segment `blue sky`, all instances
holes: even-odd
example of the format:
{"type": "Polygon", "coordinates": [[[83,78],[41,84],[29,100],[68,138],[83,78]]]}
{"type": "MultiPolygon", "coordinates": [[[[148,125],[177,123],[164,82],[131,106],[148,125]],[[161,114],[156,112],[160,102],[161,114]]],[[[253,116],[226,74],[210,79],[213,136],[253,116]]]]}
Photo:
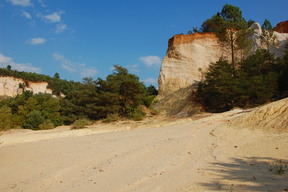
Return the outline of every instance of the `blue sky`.
{"type": "Polygon", "coordinates": [[[265,19],[269,19],[273,26],[282,21],[288,20],[288,14],[287,10],[288,0],[207,0],[203,1],[195,0],[141,0],[33,0],[0,0],[0,67],[5,67],[9,64],[16,70],[35,72],[52,76],[58,71],[62,79],[82,81],[83,77],[104,78],[111,73],[114,64],[124,66],[132,73],[136,74],[147,85],[152,84],[156,86],[162,60],[166,53],[169,38],[176,34],[185,33],[193,27],[200,27],[203,22],[222,9],[226,3],[239,7],[247,20],[252,19],[262,24],[265,19]]]}

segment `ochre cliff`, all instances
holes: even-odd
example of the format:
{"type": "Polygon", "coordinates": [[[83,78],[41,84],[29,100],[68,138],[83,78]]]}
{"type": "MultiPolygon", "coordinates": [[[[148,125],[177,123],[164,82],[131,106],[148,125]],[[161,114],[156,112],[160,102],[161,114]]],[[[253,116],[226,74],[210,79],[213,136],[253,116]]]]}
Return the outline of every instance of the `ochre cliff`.
{"type": "MultiPolygon", "coordinates": [[[[203,70],[205,71],[211,62],[215,62],[222,56],[226,57],[229,61],[230,58],[229,49],[225,49],[223,45],[220,44],[215,34],[211,33],[194,33],[196,34],[182,35],[176,35],[169,40],[167,53],[163,60],[158,81],[159,85],[159,98],[163,97],[180,89],[185,88],[202,79],[203,70]]],[[[282,57],[285,45],[288,41],[288,34],[284,33],[274,32],[275,40],[275,44],[268,49],[277,56],[282,57]]],[[[251,38],[253,39],[253,50],[260,48],[265,48],[265,45],[261,41],[262,30],[259,24],[255,23],[250,27],[254,30],[254,34],[251,38]]]]}
{"type": "Polygon", "coordinates": [[[27,82],[27,85],[23,79],[11,77],[5,77],[1,76],[0,79],[0,96],[3,96],[14,97],[18,94],[20,94],[24,91],[30,91],[34,93],[32,94],[45,93],[52,94],[52,90],[47,88],[48,84],[47,82],[27,82]]]}
{"type": "Polygon", "coordinates": [[[276,25],[276,28],[275,26],[274,31],[281,33],[288,33],[288,20],[283,22],[282,22],[276,25]]]}
{"type": "Polygon", "coordinates": [[[160,74],[158,81],[159,85],[159,97],[164,96],[180,89],[185,88],[192,85],[196,81],[200,81],[202,77],[201,71],[203,71],[209,66],[211,62],[217,61],[223,54],[227,55],[222,47],[221,47],[215,34],[209,33],[194,33],[196,34],[182,35],[176,35],[169,40],[167,53],[162,63],[160,74]]]}
{"type": "MultiPolygon", "coordinates": [[[[163,59],[160,74],[158,79],[159,89],[159,94],[157,98],[159,102],[156,106],[159,110],[167,112],[171,114],[171,110],[178,113],[182,111],[184,106],[193,105],[192,96],[193,98],[193,87],[195,87],[195,83],[199,82],[203,77],[203,73],[212,62],[216,62],[222,56],[229,60],[230,60],[230,50],[221,44],[215,34],[211,33],[194,33],[196,34],[182,35],[176,35],[169,40],[166,55],[163,59]]],[[[288,41],[288,33],[284,33],[274,32],[275,40],[273,46],[268,46],[261,41],[262,35],[262,31],[261,27],[258,23],[254,23],[250,28],[254,30],[254,34],[249,38],[253,39],[252,52],[259,48],[267,48],[277,56],[281,58],[285,49],[285,45],[288,41]]],[[[194,111],[195,107],[190,108],[185,111],[194,111]]]]}

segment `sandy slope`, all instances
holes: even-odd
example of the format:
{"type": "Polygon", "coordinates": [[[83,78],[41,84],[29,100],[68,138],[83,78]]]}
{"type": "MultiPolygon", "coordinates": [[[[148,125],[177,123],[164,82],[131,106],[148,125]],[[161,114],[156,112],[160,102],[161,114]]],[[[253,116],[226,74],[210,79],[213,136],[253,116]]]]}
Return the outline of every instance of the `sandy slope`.
{"type": "Polygon", "coordinates": [[[250,191],[283,191],[288,190],[288,173],[281,175],[275,173],[280,170],[280,164],[284,169],[288,164],[288,133],[274,134],[259,130],[241,129],[231,125],[230,121],[248,113],[240,110],[236,110],[225,113],[214,115],[199,119],[163,120],[152,119],[139,123],[122,122],[109,125],[97,124],[88,129],[72,131],[65,128],[41,132],[28,132],[6,133],[0,137],[0,191],[97,191],[101,192],[152,191],[250,191]]]}

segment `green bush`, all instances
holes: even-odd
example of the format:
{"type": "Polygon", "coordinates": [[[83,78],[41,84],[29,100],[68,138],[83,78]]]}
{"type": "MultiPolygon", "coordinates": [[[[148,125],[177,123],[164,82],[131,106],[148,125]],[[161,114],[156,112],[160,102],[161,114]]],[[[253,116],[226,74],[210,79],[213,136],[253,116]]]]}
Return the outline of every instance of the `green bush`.
{"type": "Polygon", "coordinates": [[[55,127],[53,123],[52,124],[51,120],[47,119],[49,120],[45,120],[42,124],[39,125],[39,129],[41,130],[45,130],[52,129],[55,127]]]}
{"type": "Polygon", "coordinates": [[[119,120],[120,116],[119,118],[119,115],[116,113],[112,114],[108,114],[107,117],[102,121],[105,123],[109,123],[114,122],[118,120],[119,120]]]}
{"type": "Polygon", "coordinates": [[[135,121],[139,121],[143,120],[144,116],[145,118],[146,113],[141,110],[140,108],[137,108],[135,109],[129,113],[129,118],[135,121]]]}
{"type": "Polygon", "coordinates": [[[146,98],[144,100],[144,104],[145,106],[150,107],[153,102],[153,101],[156,96],[157,95],[150,95],[146,96],[146,98]]]}
{"type": "Polygon", "coordinates": [[[45,122],[45,120],[40,111],[36,110],[32,111],[27,115],[25,120],[22,126],[25,129],[39,130],[39,125],[45,122]]]}
{"type": "Polygon", "coordinates": [[[86,128],[86,126],[91,124],[91,122],[87,119],[83,118],[85,119],[80,119],[75,121],[72,125],[72,129],[79,129],[86,128]]]}
{"type": "Polygon", "coordinates": [[[3,105],[5,106],[0,107],[0,131],[2,130],[6,130],[11,128],[12,124],[12,119],[11,121],[12,117],[11,108],[7,107],[9,106],[3,105]]]}

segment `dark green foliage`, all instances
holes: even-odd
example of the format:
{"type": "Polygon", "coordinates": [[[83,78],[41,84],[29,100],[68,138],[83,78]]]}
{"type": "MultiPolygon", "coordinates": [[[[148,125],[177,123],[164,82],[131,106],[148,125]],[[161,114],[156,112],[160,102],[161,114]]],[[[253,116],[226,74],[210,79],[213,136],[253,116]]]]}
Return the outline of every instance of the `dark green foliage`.
{"type": "Polygon", "coordinates": [[[232,75],[232,69],[228,62],[228,61],[221,59],[216,63],[212,63],[205,74],[205,80],[199,84],[197,95],[198,100],[206,107],[207,111],[214,112],[220,112],[228,110],[234,107],[252,107],[269,102],[269,101],[281,98],[287,93],[288,86],[284,88],[287,82],[287,65],[283,65],[280,60],[275,58],[273,54],[266,50],[257,50],[255,53],[239,63],[239,67],[236,71],[236,76],[232,75]],[[286,76],[286,81],[284,80],[283,76],[286,76]]]}
{"type": "Polygon", "coordinates": [[[56,72],[54,75],[54,78],[59,79],[60,79],[60,77],[59,73],[56,72]]]}
{"type": "Polygon", "coordinates": [[[12,67],[13,66],[9,65],[7,66],[7,70],[11,71],[12,67]]]}
{"type": "Polygon", "coordinates": [[[155,86],[151,85],[146,88],[148,95],[156,95],[154,96],[158,95],[158,91],[155,86]]]}
{"type": "Polygon", "coordinates": [[[114,114],[108,114],[106,118],[105,119],[104,118],[102,122],[107,123],[115,122],[116,121],[120,119],[119,115],[116,113],[114,114]]]}
{"type": "Polygon", "coordinates": [[[82,129],[89,125],[91,123],[88,119],[84,118],[82,119],[76,120],[72,125],[72,129],[82,129]]]}
{"type": "MultiPolygon", "coordinates": [[[[113,110],[105,115],[116,113],[115,112],[124,117],[128,117],[132,108],[132,110],[143,104],[146,94],[145,85],[139,81],[139,78],[135,75],[129,74],[127,69],[117,65],[114,65],[115,70],[114,70],[113,74],[107,76],[106,81],[99,79],[97,81],[98,93],[101,93],[101,97],[107,97],[103,100],[111,104],[113,110]]],[[[100,103],[104,110],[108,106],[104,103],[100,103]]]]}
{"type": "Polygon", "coordinates": [[[12,117],[11,108],[5,105],[1,107],[0,108],[0,131],[2,130],[6,130],[12,128],[12,117]]]}
{"type": "MultiPolygon", "coordinates": [[[[130,118],[131,111],[133,111],[139,106],[145,103],[145,99],[146,99],[148,95],[144,84],[140,82],[138,76],[128,73],[128,70],[120,66],[115,65],[113,73],[107,76],[106,80],[99,78],[96,81],[91,78],[83,78],[83,84],[79,86],[68,94],[66,96],[61,103],[62,105],[61,113],[64,118],[64,123],[71,123],[77,119],[77,117],[85,117],[92,120],[105,119],[110,119],[110,115],[116,115],[120,118],[121,117],[130,118]]],[[[150,87],[151,91],[156,91],[151,87],[150,87]]]]}
{"type": "Polygon", "coordinates": [[[269,52],[268,50],[259,49],[252,55],[251,55],[244,60],[241,64],[241,72],[243,72],[248,76],[264,74],[268,74],[270,72],[277,71],[278,65],[274,55],[269,52]]]}
{"type": "MultiPolygon", "coordinates": [[[[0,107],[5,105],[9,107],[13,116],[12,128],[13,127],[22,126],[22,125],[26,127],[27,128],[32,126],[29,126],[30,122],[29,121],[27,125],[27,117],[31,112],[36,111],[40,112],[41,116],[45,120],[49,120],[53,125],[58,126],[62,124],[62,117],[60,116],[60,112],[61,106],[58,98],[55,98],[48,94],[40,94],[32,95],[30,91],[29,93],[28,91],[20,95],[18,95],[14,98],[8,98],[10,99],[2,100],[0,103],[0,107]]],[[[36,127],[32,129],[37,129],[36,127]]]]}
{"type": "Polygon", "coordinates": [[[153,102],[155,98],[158,94],[158,91],[155,86],[151,85],[146,88],[147,95],[145,99],[144,100],[144,105],[148,107],[150,107],[153,102]]]}
{"type": "Polygon", "coordinates": [[[107,76],[106,80],[99,78],[96,81],[91,78],[84,78],[83,83],[63,80],[60,79],[60,75],[56,72],[53,78],[45,75],[41,75],[34,73],[21,72],[14,70],[0,68],[0,76],[12,76],[17,78],[21,78],[26,82],[23,84],[19,84],[19,88],[24,90],[28,85],[28,81],[44,81],[48,82],[48,88],[53,89],[53,94],[59,96],[57,97],[47,94],[39,94],[33,95],[33,93],[28,91],[24,91],[22,95],[18,95],[14,98],[8,98],[0,101],[0,115],[3,111],[3,115],[0,118],[0,129],[4,129],[22,126],[23,128],[36,130],[41,129],[49,129],[62,124],[71,124],[77,120],[82,119],[87,119],[94,120],[105,119],[131,118],[137,120],[143,118],[144,114],[139,107],[144,104],[149,106],[154,98],[158,94],[157,90],[153,85],[146,88],[136,75],[130,74],[127,69],[115,64],[113,73],[107,76]],[[13,121],[11,120],[13,116],[13,121]]]}
{"type": "Polygon", "coordinates": [[[241,30],[247,28],[247,23],[243,17],[242,16],[242,12],[239,8],[232,5],[227,4],[223,6],[222,11],[214,15],[209,19],[208,19],[202,24],[201,29],[202,32],[213,32],[217,34],[222,37],[221,34],[226,32],[227,29],[241,30]]]}
{"type": "Polygon", "coordinates": [[[226,59],[220,58],[220,60],[215,63],[213,63],[209,66],[208,70],[205,75],[205,81],[199,84],[198,92],[197,97],[201,103],[205,104],[208,111],[215,112],[220,112],[224,111],[229,110],[233,107],[233,101],[234,93],[233,88],[234,90],[235,83],[233,75],[233,70],[231,66],[226,59]]]}
{"type": "Polygon", "coordinates": [[[255,21],[251,19],[249,19],[247,23],[248,27],[251,27],[252,24],[256,22],[255,21]]]}
{"type": "Polygon", "coordinates": [[[27,115],[25,120],[23,124],[23,128],[26,129],[38,130],[39,129],[39,125],[43,123],[44,123],[45,120],[40,111],[36,110],[35,110],[33,111],[32,111],[27,115]]]}
{"type": "Polygon", "coordinates": [[[280,75],[279,76],[279,82],[278,80],[280,95],[282,97],[288,97],[288,42],[286,45],[286,49],[285,54],[281,63],[281,68],[278,70],[280,75]]]}
{"type": "Polygon", "coordinates": [[[262,29],[270,31],[274,30],[273,29],[273,28],[269,20],[267,19],[265,19],[265,20],[261,27],[262,27],[262,29]]]}
{"type": "Polygon", "coordinates": [[[237,49],[241,51],[242,59],[244,58],[244,54],[246,55],[249,51],[250,46],[252,41],[247,38],[251,32],[248,29],[248,25],[246,21],[242,16],[241,10],[237,7],[227,4],[221,9],[223,10],[215,15],[211,17],[213,18],[208,19],[203,23],[201,28],[203,32],[212,32],[216,34],[220,41],[226,45],[230,49],[231,59],[231,63],[233,70],[233,75],[235,75],[236,67],[236,59],[235,57],[237,49]]]}
{"type": "Polygon", "coordinates": [[[53,123],[52,124],[51,120],[48,119],[46,120],[41,124],[40,123],[39,127],[40,130],[44,130],[53,129],[55,127],[53,123]]]}
{"type": "Polygon", "coordinates": [[[129,118],[135,121],[139,121],[143,119],[146,114],[146,113],[141,110],[141,108],[137,107],[139,108],[135,108],[130,111],[128,115],[129,118]]]}

